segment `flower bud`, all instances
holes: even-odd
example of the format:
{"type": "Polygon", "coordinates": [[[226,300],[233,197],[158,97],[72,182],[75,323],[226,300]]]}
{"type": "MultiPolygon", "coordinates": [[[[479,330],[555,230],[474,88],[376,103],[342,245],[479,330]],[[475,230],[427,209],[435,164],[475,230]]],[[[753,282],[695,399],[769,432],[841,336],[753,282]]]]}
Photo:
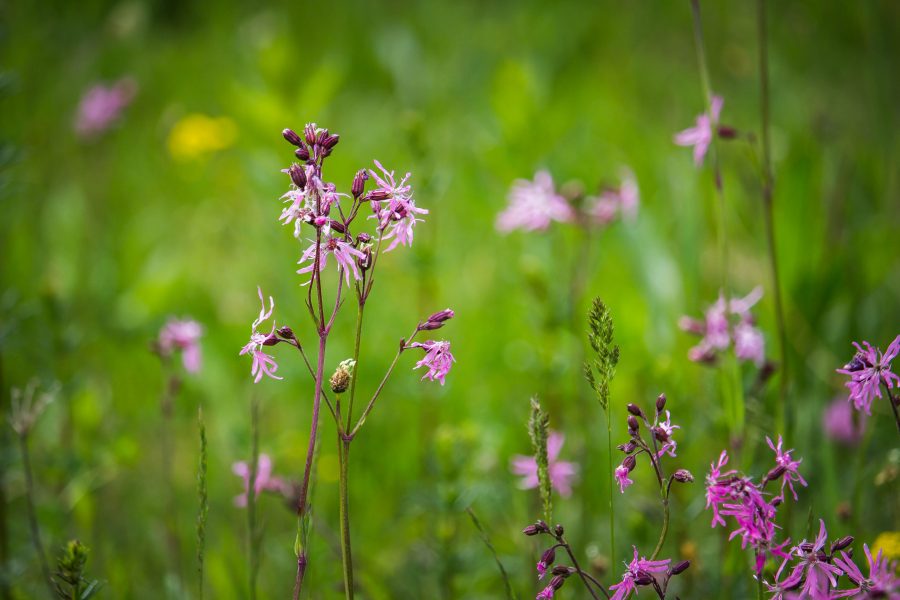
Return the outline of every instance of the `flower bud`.
{"type": "Polygon", "coordinates": [[[554,566],[551,572],[554,575],[558,575],[567,576],[573,572],[575,572],[573,568],[563,565],[554,566]]]}
{"type": "Polygon", "coordinates": [[[363,232],[362,232],[358,234],[356,239],[358,244],[365,244],[370,242],[372,238],[370,234],[363,232]]]}
{"type": "Polygon", "coordinates": [[[635,585],[642,586],[651,585],[654,581],[654,579],[651,574],[650,574],[645,571],[639,571],[634,579],[635,585]]]}
{"type": "Polygon", "coordinates": [[[354,198],[359,198],[362,194],[365,188],[365,184],[369,177],[368,172],[361,168],[354,177],[351,188],[351,192],[354,198]]]}
{"type": "Polygon", "coordinates": [[[289,167],[288,172],[292,182],[296,186],[301,189],[305,188],[307,182],[307,178],[305,170],[301,165],[294,163],[289,167]]]}
{"type": "Polygon", "coordinates": [[[308,161],[310,157],[309,150],[305,147],[300,147],[295,150],[295,156],[299,159],[303,161],[308,161]]]}
{"type": "Polygon", "coordinates": [[[617,446],[618,449],[627,454],[629,454],[635,450],[637,446],[634,441],[629,441],[628,443],[617,446]]]}
{"type": "Polygon", "coordinates": [[[294,334],[291,328],[287,326],[283,326],[277,330],[278,335],[285,339],[292,340],[296,339],[294,334]]]}
{"type": "Polygon", "coordinates": [[[563,585],[567,576],[560,575],[556,575],[550,582],[549,586],[556,590],[560,589],[563,585]]]}
{"type": "Polygon", "coordinates": [[[774,481],[782,477],[786,471],[786,467],[779,465],[769,471],[764,478],[763,482],[764,484],[770,481],[774,481]]]}
{"type": "Polygon", "coordinates": [[[540,562],[541,563],[547,566],[549,566],[553,564],[555,560],[555,548],[551,547],[544,552],[541,557],[540,562]]]}
{"type": "Polygon", "coordinates": [[[262,343],[262,345],[269,346],[273,346],[277,344],[282,341],[278,337],[273,334],[269,334],[262,343]]]}
{"type": "Polygon", "coordinates": [[[324,147],[324,143],[325,139],[329,137],[329,130],[326,128],[322,129],[317,129],[316,134],[315,143],[320,146],[324,147]]]}
{"type": "Polygon", "coordinates": [[[543,533],[540,528],[536,525],[530,525],[525,527],[522,531],[523,534],[527,536],[534,536],[543,533]]]}
{"type": "Polygon", "coordinates": [[[643,417],[643,413],[641,409],[636,405],[632,403],[629,403],[626,408],[627,408],[628,412],[635,416],[639,417],[643,417]]]}
{"type": "Polygon", "coordinates": [[[371,267],[372,263],[372,252],[370,246],[367,246],[361,249],[364,255],[362,258],[357,258],[357,263],[359,267],[362,271],[366,271],[371,267]]]}
{"type": "Polygon", "coordinates": [[[832,554],[838,551],[843,550],[850,546],[854,540],[853,536],[846,536],[839,539],[832,544],[831,549],[832,554]]]}
{"type": "Polygon", "coordinates": [[[664,409],[666,402],[666,395],[663,393],[658,396],[656,403],[656,408],[657,414],[661,414],[664,409]]]}
{"type": "Polygon", "coordinates": [[[345,225],[340,221],[332,219],[328,222],[331,229],[340,233],[345,233],[346,229],[345,225]]]}
{"type": "Polygon", "coordinates": [[[282,131],[283,138],[293,145],[299,147],[303,145],[303,141],[296,132],[291,129],[287,128],[282,131]]]}
{"type": "Polygon", "coordinates": [[[639,424],[636,418],[632,415],[633,416],[629,416],[627,422],[629,431],[632,435],[636,434],[639,428],[639,424]]]}
{"type": "Polygon", "coordinates": [[[441,328],[444,322],[454,317],[455,315],[454,311],[449,308],[435,313],[428,317],[427,321],[419,324],[417,329],[418,331],[433,330],[441,328]]]}
{"type": "Polygon", "coordinates": [[[688,470],[684,469],[679,469],[673,474],[673,478],[677,481],[681,483],[689,483],[694,481],[694,477],[688,470]]]}
{"type": "Polygon", "coordinates": [[[356,362],[352,359],[348,359],[341,362],[330,379],[330,383],[332,391],[337,394],[345,392],[349,387],[352,377],[352,372],[356,362]]]}
{"type": "Polygon", "coordinates": [[[330,150],[334,148],[338,144],[339,140],[339,134],[332,134],[330,135],[326,135],[323,140],[322,144],[326,149],[330,150]]]}
{"type": "Polygon", "coordinates": [[[554,532],[557,537],[564,535],[564,529],[562,525],[561,524],[557,524],[554,529],[554,532]]]}
{"type": "Polygon", "coordinates": [[[691,564],[689,560],[685,560],[678,563],[672,568],[671,573],[673,575],[678,575],[680,574],[689,568],[691,564]]]}
{"type": "Polygon", "coordinates": [[[317,129],[315,123],[307,123],[304,128],[304,134],[307,144],[312,145],[316,143],[316,137],[317,129]]]}
{"type": "Polygon", "coordinates": [[[630,472],[635,468],[636,464],[636,459],[634,455],[629,455],[625,457],[621,465],[626,468],[630,472]]]}
{"type": "Polygon", "coordinates": [[[732,139],[736,138],[738,134],[737,130],[732,127],[726,126],[718,126],[718,134],[719,138],[724,139],[732,139]]]}

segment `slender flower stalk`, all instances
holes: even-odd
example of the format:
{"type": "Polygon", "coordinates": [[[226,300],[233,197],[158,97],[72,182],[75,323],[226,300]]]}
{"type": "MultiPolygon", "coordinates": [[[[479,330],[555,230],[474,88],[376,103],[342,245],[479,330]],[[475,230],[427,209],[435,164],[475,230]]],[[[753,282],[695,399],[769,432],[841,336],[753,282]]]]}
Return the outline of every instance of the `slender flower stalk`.
{"type": "Polygon", "coordinates": [[[779,272],[775,233],[774,204],[774,181],[771,157],[769,73],[768,48],[767,0],[757,0],[760,92],[760,107],[763,168],[763,183],[762,187],[764,220],[774,299],[776,322],[778,333],[778,347],[781,376],[779,382],[779,401],[776,406],[775,423],[777,431],[789,434],[786,430],[787,424],[786,404],[789,375],[786,324],[782,296],[782,287],[779,272]]]}
{"type": "Polygon", "coordinates": [[[251,451],[250,462],[247,469],[247,481],[245,494],[247,511],[248,559],[248,586],[250,600],[255,600],[257,595],[257,582],[259,567],[259,548],[261,537],[257,529],[257,522],[256,513],[260,455],[259,454],[259,400],[255,394],[251,399],[250,411],[251,437],[251,451]]]}
{"type": "Polygon", "coordinates": [[[206,531],[208,508],[207,471],[208,455],[206,429],[203,417],[202,406],[198,406],[198,424],[200,445],[199,454],[198,477],[197,476],[198,486],[197,544],[198,593],[198,597],[202,600],[204,596],[204,567],[206,531]]]}

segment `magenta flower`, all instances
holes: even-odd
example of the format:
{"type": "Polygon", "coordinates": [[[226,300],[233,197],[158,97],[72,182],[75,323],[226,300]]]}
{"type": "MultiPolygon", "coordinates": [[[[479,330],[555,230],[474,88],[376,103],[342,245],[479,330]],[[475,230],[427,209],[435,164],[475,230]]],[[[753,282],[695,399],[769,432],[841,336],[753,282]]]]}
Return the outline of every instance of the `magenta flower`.
{"type": "Polygon", "coordinates": [[[556,192],[551,175],[546,171],[538,171],[535,175],[534,181],[516,180],[508,196],[509,206],[497,217],[496,226],[500,232],[507,232],[517,229],[528,231],[545,231],[553,221],[562,222],[572,222],[575,217],[575,212],[565,198],[556,192]]]}
{"type": "MultiPolygon", "coordinates": [[[[548,464],[548,472],[552,488],[557,490],[562,497],[569,497],[572,492],[572,483],[577,476],[578,468],[576,463],[557,460],[566,437],[559,432],[551,431],[548,436],[547,444],[548,464]]],[[[530,489],[539,487],[538,470],[534,456],[517,455],[513,457],[511,468],[513,473],[523,477],[519,484],[522,489],[530,489]]]]}
{"type": "MultiPolygon", "coordinates": [[[[260,454],[257,463],[257,469],[254,487],[255,498],[264,490],[285,494],[289,493],[289,485],[283,479],[272,476],[272,460],[267,454],[260,454]]],[[[250,468],[247,462],[241,461],[232,464],[232,472],[243,480],[243,493],[235,497],[234,502],[237,507],[246,507],[250,485],[250,468]]]]}
{"type": "Polygon", "coordinates": [[[262,291],[258,286],[258,293],[261,303],[261,308],[258,318],[252,323],[252,330],[249,342],[243,348],[238,355],[242,355],[250,353],[253,357],[251,369],[251,374],[254,378],[254,383],[258,383],[264,375],[281,381],[282,377],[275,375],[278,366],[274,358],[266,354],[262,350],[264,346],[271,346],[278,342],[275,332],[276,324],[273,322],[271,331],[267,334],[260,333],[257,328],[262,322],[267,320],[271,317],[274,310],[274,299],[269,297],[270,303],[269,310],[266,311],[262,291]]]}
{"type": "Polygon", "coordinates": [[[450,342],[444,341],[434,341],[430,340],[423,343],[412,343],[407,348],[421,348],[425,350],[426,354],[421,360],[417,362],[414,368],[427,367],[428,371],[421,379],[438,380],[444,386],[446,376],[449,372],[455,360],[450,351],[450,342]]]}
{"type": "MultiPolygon", "coordinates": [[[[356,281],[361,279],[360,271],[355,258],[364,259],[366,255],[342,239],[333,235],[324,236],[320,245],[314,240],[308,240],[312,243],[303,253],[298,264],[310,261],[309,265],[297,271],[298,274],[308,273],[314,270],[319,273],[326,267],[328,255],[333,255],[338,266],[339,272],[344,274],[345,284],[349,285],[349,278],[351,271],[356,281]],[[318,264],[316,269],[316,251],[319,247],[318,264]]],[[[312,279],[304,284],[311,283],[312,279]]]]}
{"type": "Polygon", "coordinates": [[[820,531],[813,544],[804,540],[798,545],[792,548],[792,553],[802,561],[793,568],[792,577],[802,574],[805,578],[801,591],[802,596],[816,599],[821,598],[828,598],[829,583],[832,588],[837,587],[837,578],[843,573],[840,569],[826,562],[826,557],[824,549],[827,537],[827,532],[823,520],[820,519],[820,531]]]}
{"type": "Polygon", "coordinates": [[[672,438],[675,429],[680,429],[680,426],[672,425],[670,411],[666,410],[666,421],[659,421],[660,415],[661,414],[657,413],[653,428],[654,436],[663,443],[657,454],[657,458],[661,458],[665,453],[672,457],[676,457],[676,452],[677,444],[672,438]]]}
{"type": "Polygon", "coordinates": [[[555,593],[555,589],[553,585],[548,585],[540,591],[536,596],[536,600],[552,600],[555,593]]]}
{"type": "Polygon", "coordinates": [[[784,570],[788,563],[788,559],[784,558],[776,573],[772,584],[764,580],[764,583],[768,592],[773,594],[770,600],[786,600],[793,597],[792,593],[800,584],[802,580],[802,573],[791,571],[784,580],[780,579],[784,570]]]}
{"type": "Polygon", "coordinates": [[[133,79],[125,78],[109,86],[98,84],[88,89],[82,97],[78,109],[75,124],[75,130],[77,134],[85,138],[93,137],[105,131],[120,118],[122,112],[131,102],[136,92],[137,87],[133,79]]]}
{"type": "Polygon", "coordinates": [[[194,320],[182,320],[170,319],[159,333],[157,344],[161,356],[169,357],[175,350],[180,350],[182,354],[182,362],[186,371],[190,373],[197,373],[201,366],[201,356],[199,344],[199,339],[203,333],[202,326],[194,320]]]}
{"type": "Polygon", "coordinates": [[[632,219],[636,214],[639,201],[639,188],[632,172],[628,168],[622,170],[622,181],[619,188],[613,188],[602,191],[598,197],[591,196],[585,199],[585,213],[593,224],[603,226],[609,224],[619,216],[632,219]]]}
{"type": "Polygon", "coordinates": [[[616,467],[614,474],[615,479],[620,488],[620,492],[624,494],[625,489],[634,483],[628,476],[630,472],[628,466],[623,463],[616,467]]]}
{"type": "Polygon", "coordinates": [[[792,483],[796,481],[804,487],[808,486],[806,482],[797,470],[803,459],[795,461],[791,456],[792,450],[782,451],[783,440],[779,434],[777,446],[773,444],[772,440],[767,436],[766,439],[769,446],[776,454],[775,461],[777,466],[785,468],[782,477],[782,482],[781,499],[784,500],[784,488],[787,486],[795,500],[797,500],[797,496],[792,483]]]}
{"type": "Polygon", "coordinates": [[[732,298],[729,302],[722,293],[714,304],[708,308],[703,321],[684,316],[679,321],[679,327],[684,331],[701,337],[700,342],[688,351],[689,359],[695,362],[714,363],[719,353],[729,348],[733,342],[735,355],[741,361],[752,361],[759,367],[765,362],[763,333],[755,326],[750,310],[762,297],[762,287],[757,287],[743,298],[732,298]]]}
{"type": "Polygon", "coordinates": [[[857,410],[864,411],[867,415],[871,415],[871,405],[875,397],[882,398],[881,382],[889,389],[893,388],[895,384],[900,385],[900,377],[891,371],[891,362],[900,352],[900,336],[897,336],[884,353],[864,340],[862,348],[858,343],[852,342],[858,351],[850,362],[836,372],[851,376],[846,386],[850,391],[849,399],[857,410]]]}
{"type": "Polygon", "coordinates": [[[696,167],[702,165],[704,158],[713,139],[714,129],[718,125],[719,116],[724,100],[719,96],[712,96],[710,112],[701,114],[697,117],[695,126],[684,130],[676,134],[674,140],[677,145],[684,146],[693,146],[694,150],[693,155],[696,167]]]}
{"type": "Polygon", "coordinates": [[[881,549],[874,559],[868,546],[864,544],[864,552],[868,563],[869,573],[868,577],[864,576],[861,571],[846,552],[841,551],[841,558],[835,557],[834,564],[841,569],[856,587],[849,590],[843,590],[834,595],[833,598],[854,597],[859,596],[869,598],[889,598],[893,600],[899,597],[897,593],[900,589],[900,580],[896,576],[896,564],[884,560],[881,549]]]}
{"type": "Polygon", "coordinates": [[[371,201],[374,216],[378,221],[379,232],[385,232],[381,239],[392,239],[385,251],[391,251],[398,245],[412,246],[413,238],[413,228],[416,222],[423,221],[417,218],[415,214],[428,214],[428,210],[416,207],[412,195],[411,186],[406,184],[410,176],[408,172],[398,184],[395,180],[394,171],[387,171],[376,159],[375,164],[382,172],[381,177],[373,170],[368,170],[377,187],[366,195],[371,201]]]}
{"type": "Polygon", "coordinates": [[[717,463],[711,463],[710,473],[706,477],[706,508],[713,510],[713,519],[711,525],[714,528],[718,525],[726,526],[726,521],[719,515],[719,508],[730,498],[732,491],[731,483],[737,471],[733,470],[724,471],[722,470],[729,460],[726,449],[721,452],[717,463]]]}
{"type": "Polygon", "coordinates": [[[865,430],[867,417],[864,412],[855,413],[853,408],[844,398],[837,398],[830,403],[823,413],[822,422],[822,428],[827,436],[831,439],[850,446],[855,445],[860,441],[865,430]],[[859,415],[855,421],[855,414],[859,415]]]}
{"type": "Polygon", "coordinates": [[[615,593],[610,600],[624,600],[629,597],[631,593],[637,589],[636,579],[648,576],[653,577],[653,574],[664,573],[669,569],[670,559],[652,561],[645,558],[639,558],[637,549],[633,546],[634,553],[632,561],[626,564],[626,569],[621,582],[610,586],[609,590],[615,590],[615,593]]]}

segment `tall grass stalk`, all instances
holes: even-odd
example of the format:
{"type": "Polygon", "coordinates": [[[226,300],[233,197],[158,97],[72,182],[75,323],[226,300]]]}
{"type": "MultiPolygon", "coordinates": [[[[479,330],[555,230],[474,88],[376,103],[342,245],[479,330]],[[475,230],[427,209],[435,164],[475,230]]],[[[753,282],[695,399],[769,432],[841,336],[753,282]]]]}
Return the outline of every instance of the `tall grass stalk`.
{"type": "Polygon", "coordinates": [[[202,600],[204,596],[204,568],[206,533],[206,528],[208,509],[207,471],[208,457],[206,430],[203,418],[202,406],[198,406],[198,421],[200,448],[198,471],[198,486],[197,545],[198,591],[198,597],[202,600]]]}

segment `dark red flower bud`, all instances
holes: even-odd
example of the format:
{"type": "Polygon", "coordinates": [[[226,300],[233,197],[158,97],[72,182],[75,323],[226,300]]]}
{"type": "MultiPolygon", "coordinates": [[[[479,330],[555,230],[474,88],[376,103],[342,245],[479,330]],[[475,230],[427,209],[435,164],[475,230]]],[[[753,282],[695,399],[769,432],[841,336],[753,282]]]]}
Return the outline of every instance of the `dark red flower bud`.
{"type": "Polygon", "coordinates": [[[656,408],[657,414],[661,414],[664,409],[666,402],[666,395],[663,393],[658,396],[656,403],[656,408]]]}
{"type": "Polygon", "coordinates": [[[564,528],[561,524],[557,524],[554,529],[555,534],[557,537],[561,537],[564,533],[564,528]]]}
{"type": "Polygon", "coordinates": [[[635,450],[637,446],[634,441],[629,441],[628,443],[617,446],[617,448],[627,454],[629,454],[635,450]]]}
{"type": "Polygon", "coordinates": [[[764,478],[763,483],[764,484],[770,481],[774,481],[782,477],[786,471],[785,467],[781,465],[775,467],[768,472],[764,478]]]}
{"type": "Polygon", "coordinates": [[[737,130],[731,127],[727,126],[718,126],[718,136],[722,139],[732,139],[736,138],[738,134],[737,130]]]}
{"type": "Polygon", "coordinates": [[[314,123],[308,123],[304,128],[304,134],[307,144],[312,145],[316,143],[316,128],[314,123]]]}
{"type": "Polygon", "coordinates": [[[629,430],[629,432],[633,434],[637,432],[639,428],[639,423],[634,415],[628,417],[627,421],[629,430]]]}
{"type": "Polygon", "coordinates": [[[295,336],[291,328],[287,326],[283,326],[277,330],[278,335],[286,339],[290,340],[294,340],[295,336]]]}
{"type": "Polygon", "coordinates": [[[310,157],[309,150],[305,147],[300,147],[295,150],[295,156],[299,159],[303,161],[308,161],[310,157]]]}
{"type": "Polygon", "coordinates": [[[653,427],[653,434],[656,439],[661,442],[665,442],[668,441],[669,437],[668,433],[664,429],[660,427],[653,427]]]}
{"type": "Polygon", "coordinates": [[[685,560],[678,563],[672,568],[671,573],[673,575],[678,575],[680,574],[689,568],[691,564],[689,560],[685,560]]]}
{"type": "Polygon", "coordinates": [[[351,192],[354,198],[359,198],[362,194],[364,190],[366,181],[368,180],[369,176],[367,170],[361,169],[355,174],[351,188],[351,192]]]}
{"type": "Polygon", "coordinates": [[[839,551],[844,550],[852,544],[854,540],[853,536],[846,536],[839,539],[832,544],[831,549],[832,554],[839,551]]]}
{"type": "Polygon", "coordinates": [[[522,530],[522,533],[528,536],[533,536],[542,533],[541,529],[536,525],[529,525],[522,530]]]}
{"type": "Polygon", "coordinates": [[[553,564],[555,560],[555,548],[551,547],[544,552],[541,557],[540,562],[547,566],[549,566],[553,564]]]}
{"type": "Polygon", "coordinates": [[[303,145],[303,141],[296,132],[291,129],[287,128],[282,131],[283,138],[293,145],[299,147],[303,145]]]}
{"type": "Polygon", "coordinates": [[[635,416],[639,417],[643,417],[643,413],[640,407],[632,403],[629,403],[626,408],[627,408],[628,412],[635,416]]]}
{"type": "Polygon", "coordinates": [[[635,585],[642,586],[651,585],[654,581],[653,576],[644,571],[639,571],[634,579],[635,585]]]}
{"type": "Polygon", "coordinates": [[[563,565],[554,566],[551,572],[554,575],[567,576],[575,571],[573,568],[563,565]]]}
{"type": "Polygon", "coordinates": [[[390,193],[384,190],[378,189],[370,191],[367,195],[365,199],[371,201],[382,201],[390,198],[390,193]]]}
{"type": "Polygon", "coordinates": [[[329,150],[333,149],[337,145],[339,141],[339,134],[332,134],[325,136],[322,142],[323,147],[329,150]]]}
{"type": "Polygon", "coordinates": [[[305,170],[301,165],[294,163],[288,168],[289,175],[294,185],[301,189],[305,188],[307,181],[305,170]]]}
{"type": "Polygon", "coordinates": [[[357,242],[358,244],[362,244],[369,243],[370,242],[372,238],[371,237],[368,233],[362,232],[357,235],[357,242]]]}
{"type": "Polygon", "coordinates": [[[556,590],[561,588],[565,582],[566,576],[560,575],[556,575],[550,582],[549,586],[556,590]]]}
{"type": "Polygon", "coordinates": [[[634,455],[627,455],[621,464],[630,472],[635,468],[636,464],[636,459],[634,455]]]}
{"type": "Polygon", "coordinates": [[[345,233],[346,229],[345,225],[341,222],[337,220],[332,219],[328,222],[331,229],[340,233],[345,233]]]}

